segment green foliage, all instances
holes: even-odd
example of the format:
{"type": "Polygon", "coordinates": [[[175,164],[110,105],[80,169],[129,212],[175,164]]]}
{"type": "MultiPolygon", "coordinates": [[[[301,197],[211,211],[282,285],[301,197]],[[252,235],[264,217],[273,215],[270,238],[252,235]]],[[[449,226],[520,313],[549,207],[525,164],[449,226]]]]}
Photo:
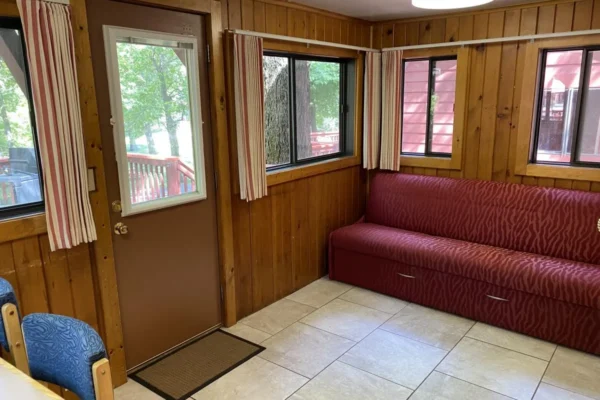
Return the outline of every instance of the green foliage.
{"type": "Polygon", "coordinates": [[[313,127],[316,127],[317,131],[327,131],[339,129],[340,79],[340,64],[336,63],[311,61],[309,64],[310,72],[309,76],[310,80],[310,102],[314,120],[313,127]]]}
{"type": "MultiPolygon", "coordinates": [[[[175,135],[179,121],[188,118],[189,104],[189,91],[187,82],[187,73],[184,65],[174,49],[147,45],[134,45],[127,43],[119,43],[117,47],[125,127],[125,132],[131,143],[143,135],[147,137],[149,144],[148,153],[156,154],[153,144],[152,133],[156,130],[168,130],[171,140],[171,148],[178,148],[175,135]]],[[[134,151],[145,151],[134,147],[134,151]]]]}
{"type": "Polygon", "coordinates": [[[13,75],[4,61],[0,59],[0,156],[8,156],[8,149],[12,147],[33,147],[33,135],[30,123],[29,107],[27,99],[13,75]]]}

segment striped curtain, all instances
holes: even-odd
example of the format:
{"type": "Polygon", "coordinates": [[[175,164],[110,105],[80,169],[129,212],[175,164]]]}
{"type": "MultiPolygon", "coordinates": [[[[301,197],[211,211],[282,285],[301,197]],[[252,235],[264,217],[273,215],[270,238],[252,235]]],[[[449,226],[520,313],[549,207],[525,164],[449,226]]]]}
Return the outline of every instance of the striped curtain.
{"type": "Polygon", "coordinates": [[[377,168],[379,165],[381,129],[381,53],[377,52],[367,52],[365,59],[364,101],[363,157],[363,167],[368,170],[377,168]]]}
{"type": "Polygon", "coordinates": [[[91,242],[97,238],[89,199],[85,153],[76,70],[70,6],[37,0],[17,0],[23,26],[28,58],[36,123],[43,174],[46,216],[50,244],[52,250],[70,248],[84,242],[91,242]]]}
{"type": "Polygon", "coordinates": [[[381,153],[380,168],[389,170],[400,171],[401,136],[402,122],[402,98],[402,51],[388,51],[383,53],[382,62],[382,122],[381,145],[381,153]]]}
{"type": "Polygon", "coordinates": [[[265,134],[264,127],[264,92],[263,69],[263,42],[261,38],[243,35],[234,35],[234,68],[236,127],[239,171],[240,191],[241,198],[251,202],[267,195],[265,134]]]}

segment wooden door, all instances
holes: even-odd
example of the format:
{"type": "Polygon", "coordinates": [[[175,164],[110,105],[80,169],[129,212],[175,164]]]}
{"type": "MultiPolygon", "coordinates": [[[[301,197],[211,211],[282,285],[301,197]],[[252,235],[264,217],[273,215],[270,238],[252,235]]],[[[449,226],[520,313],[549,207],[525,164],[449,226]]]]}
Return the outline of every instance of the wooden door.
{"type": "Polygon", "coordinates": [[[112,226],[121,225],[120,234],[114,233],[114,246],[127,367],[132,368],[177,345],[221,323],[217,238],[216,201],[211,134],[204,16],[106,0],[87,0],[90,35],[109,202],[129,202],[129,211],[125,216],[110,204],[112,226]],[[116,67],[105,36],[108,26],[140,30],[150,37],[161,33],[189,37],[191,42],[147,39],[140,41],[135,31],[130,39],[121,37],[115,47],[116,67]],[[203,138],[194,142],[194,132],[200,131],[203,138]],[[115,106],[115,98],[121,101],[120,111],[115,106]],[[116,90],[114,86],[115,74],[119,75],[116,90]],[[200,113],[192,107],[197,103],[200,113]]]}

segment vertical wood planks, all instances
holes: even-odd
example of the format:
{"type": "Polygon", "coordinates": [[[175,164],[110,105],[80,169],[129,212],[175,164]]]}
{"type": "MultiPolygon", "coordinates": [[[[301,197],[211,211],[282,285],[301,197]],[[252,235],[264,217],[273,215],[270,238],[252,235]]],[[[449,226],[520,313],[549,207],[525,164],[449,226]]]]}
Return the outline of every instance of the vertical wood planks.
{"type": "Polygon", "coordinates": [[[266,12],[265,3],[257,1],[254,4],[253,16],[254,24],[254,30],[260,32],[266,32],[266,12]]]}
{"type": "Polygon", "coordinates": [[[562,4],[557,4],[556,9],[554,31],[557,32],[567,32],[572,30],[574,13],[574,3],[560,3],[562,4]]]}
{"type": "MultiPolygon", "coordinates": [[[[510,167],[508,164],[509,146],[511,134],[511,127],[513,100],[513,94],[515,82],[517,53],[518,49],[518,44],[512,43],[503,43],[502,47],[499,88],[496,121],[496,133],[494,139],[494,144],[492,170],[492,180],[501,181],[506,180],[510,167]]],[[[505,16],[503,36],[516,36],[519,32],[519,13],[508,11],[505,16]]]]}
{"type": "Polygon", "coordinates": [[[276,10],[277,16],[276,15],[277,25],[277,34],[282,35],[287,35],[288,33],[288,22],[287,9],[284,7],[280,6],[276,6],[276,10]]]}
{"type": "Polygon", "coordinates": [[[309,190],[309,179],[304,179],[293,182],[292,205],[291,209],[292,253],[292,263],[294,291],[306,285],[316,278],[311,267],[315,265],[317,261],[312,250],[313,246],[312,240],[315,236],[310,234],[311,230],[311,216],[315,211],[309,202],[311,198],[309,190]]]}
{"type": "Polygon", "coordinates": [[[387,24],[382,26],[382,47],[385,48],[394,47],[394,37],[395,39],[394,30],[394,25],[392,24],[387,24]]]}
{"type": "Polygon", "coordinates": [[[83,244],[71,249],[51,252],[47,234],[38,235],[0,244],[0,276],[10,282],[16,292],[18,304],[23,316],[35,312],[48,312],[77,318],[87,323],[100,332],[94,277],[92,269],[92,258],[89,245],[83,244]]]}
{"type": "Polygon", "coordinates": [[[249,0],[230,0],[221,3],[227,5],[222,9],[227,13],[228,29],[243,29],[280,35],[298,37],[351,45],[370,47],[370,32],[371,24],[366,21],[339,16],[292,5],[287,5],[282,2],[277,3],[269,1],[249,0]]]}
{"type": "Polygon", "coordinates": [[[252,283],[253,309],[260,309],[274,302],[275,301],[274,284],[273,249],[272,243],[273,239],[271,219],[272,219],[271,195],[263,198],[250,203],[250,231],[252,243],[252,283]]]}
{"type": "MultiPolygon", "coordinates": [[[[496,121],[498,98],[502,50],[502,44],[492,44],[487,47],[485,57],[485,78],[483,92],[481,127],[477,176],[478,179],[489,180],[492,178],[494,152],[494,143],[496,132],[496,121]]],[[[488,38],[496,38],[503,36],[504,16],[504,12],[496,12],[489,15],[488,38]]]]}
{"type": "Polygon", "coordinates": [[[323,276],[326,272],[328,239],[331,231],[340,227],[354,222],[361,217],[364,207],[365,187],[361,177],[360,167],[357,166],[270,187],[268,197],[249,203],[237,201],[234,208],[234,223],[240,232],[236,234],[236,260],[241,260],[236,266],[236,293],[238,318],[248,315],[323,276]]]}
{"type": "Polygon", "coordinates": [[[94,290],[94,286],[92,266],[90,260],[90,254],[89,249],[85,246],[78,246],[75,248],[67,250],[67,258],[69,269],[69,274],[71,281],[71,292],[75,317],[84,321],[96,329],[99,330],[98,309],[98,304],[92,294],[94,290]]]}
{"type": "Polygon", "coordinates": [[[586,30],[590,29],[592,20],[593,4],[593,0],[585,0],[575,3],[575,7],[573,23],[573,31],[586,30]]]}
{"type": "Polygon", "coordinates": [[[232,204],[232,214],[234,230],[234,249],[236,289],[236,308],[238,319],[251,313],[253,309],[253,293],[251,246],[252,247],[250,228],[250,219],[249,204],[245,201],[240,199],[239,196],[233,195],[232,204]]]}
{"type": "Polygon", "coordinates": [[[67,250],[60,250],[53,252],[50,251],[50,246],[47,235],[44,235],[39,238],[42,257],[43,259],[43,271],[45,278],[50,310],[54,313],[69,316],[75,316],[71,290],[71,279],[67,257],[67,250]]]}
{"type": "Polygon", "coordinates": [[[272,226],[274,293],[276,299],[284,297],[290,294],[294,291],[294,284],[292,262],[292,226],[291,219],[292,201],[291,192],[293,189],[293,183],[287,183],[285,184],[276,186],[271,190],[272,220],[271,219],[272,226]]]}
{"type": "Polygon", "coordinates": [[[19,306],[24,315],[39,312],[49,312],[48,296],[46,288],[42,261],[38,237],[31,237],[12,242],[12,246],[15,269],[21,293],[21,302],[19,306]]]}
{"type": "Polygon", "coordinates": [[[229,29],[242,29],[242,11],[241,0],[227,0],[228,4],[229,24],[229,29]]]}
{"type": "Polygon", "coordinates": [[[592,16],[591,28],[594,29],[600,29],[600,0],[594,0],[592,16]]]}
{"type": "Polygon", "coordinates": [[[303,11],[292,9],[288,9],[287,13],[288,19],[287,23],[288,27],[288,31],[287,35],[290,36],[302,38],[307,38],[307,13],[303,11]]]}
{"type": "Polygon", "coordinates": [[[254,30],[254,7],[253,0],[241,0],[241,4],[242,8],[241,12],[242,24],[242,29],[247,30],[254,30]]]}
{"type": "Polygon", "coordinates": [[[444,40],[446,42],[453,42],[459,40],[459,18],[457,17],[446,18],[446,24],[444,40]]]}
{"type": "MultiPolygon", "coordinates": [[[[481,133],[481,120],[483,104],[483,94],[486,69],[486,46],[477,46],[472,50],[470,71],[471,75],[469,94],[467,117],[467,129],[465,137],[466,146],[468,150],[464,156],[463,173],[463,177],[469,179],[473,179],[477,177],[477,173],[479,157],[478,157],[481,133]]],[[[487,14],[478,14],[476,18],[475,28],[473,32],[473,38],[484,38],[487,36],[488,24],[488,18],[487,14]]],[[[473,24],[466,21],[470,21],[474,18],[467,19],[461,16],[461,30],[462,28],[462,20],[465,19],[465,23],[468,26],[473,24]]],[[[468,29],[465,34],[466,35],[472,30],[468,29]]]]}
{"type": "Polygon", "coordinates": [[[394,47],[401,46],[403,46],[407,44],[407,38],[406,25],[404,24],[395,24],[394,27],[394,44],[393,42],[394,47]]]}
{"type": "Polygon", "coordinates": [[[538,16],[538,26],[537,33],[541,34],[546,33],[550,33],[554,32],[554,26],[556,5],[545,6],[539,7],[538,16]]]}
{"type": "MultiPolygon", "coordinates": [[[[514,167],[516,160],[516,150],[517,142],[516,138],[518,123],[520,109],[519,102],[520,102],[521,88],[523,77],[523,71],[525,58],[526,44],[520,42],[517,47],[517,55],[515,81],[515,85],[512,98],[513,105],[512,109],[511,124],[508,159],[507,174],[507,181],[514,183],[521,183],[522,177],[514,174],[514,167]]],[[[531,22],[527,21],[537,19],[534,12],[529,12],[525,10],[520,13],[516,9],[513,13],[512,24],[511,30],[517,30],[519,34],[525,34],[525,32],[531,32],[531,22]]],[[[554,17],[553,13],[549,16],[554,17]]]]}

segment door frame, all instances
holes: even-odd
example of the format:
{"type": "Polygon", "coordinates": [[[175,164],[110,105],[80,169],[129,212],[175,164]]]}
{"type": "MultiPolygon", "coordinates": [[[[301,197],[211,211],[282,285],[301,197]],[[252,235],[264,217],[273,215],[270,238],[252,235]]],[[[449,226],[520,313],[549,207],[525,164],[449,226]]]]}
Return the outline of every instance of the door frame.
{"type": "MultiPolygon", "coordinates": [[[[102,311],[101,330],[109,356],[114,386],[118,387],[127,381],[119,301],[110,214],[110,205],[108,201],[96,94],[85,0],[71,0],[73,29],[83,127],[86,146],[86,164],[95,171],[96,191],[89,193],[98,239],[91,245],[95,263],[94,273],[97,290],[102,311]]],[[[223,325],[230,326],[236,323],[234,259],[229,154],[223,48],[222,6],[219,0],[117,0],[119,1],[206,15],[207,21],[206,35],[210,53],[209,74],[212,126],[212,140],[216,179],[219,268],[222,294],[223,325]]]]}

